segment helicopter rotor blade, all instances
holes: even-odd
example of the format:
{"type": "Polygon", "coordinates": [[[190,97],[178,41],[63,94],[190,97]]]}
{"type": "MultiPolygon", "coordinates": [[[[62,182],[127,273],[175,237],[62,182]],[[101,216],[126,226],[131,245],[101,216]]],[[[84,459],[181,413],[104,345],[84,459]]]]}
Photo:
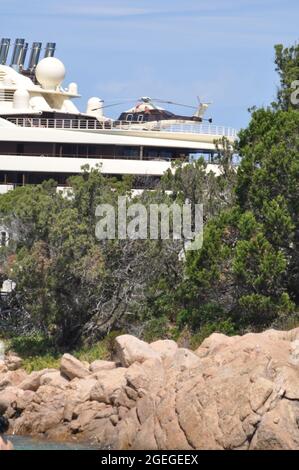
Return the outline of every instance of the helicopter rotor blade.
{"type": "Polygon", "coordinates": [[[197,109],[197,107],[195,106],[188,105],[171,101],[169,100],[153,99],[152,101],[158,102],[160,103],[169,104],[173,105],[180,106],[193,109],[197,109]]]}
{"type": "Polygon", "coordinates": [[[126,100],[120,101],[115,103],[105,104],[104,105],[97,108],[95,108],[91,111],[95,111],[101,109],[112,107],[125,104],[128,102],[132,102],[135,100],[133,99],[134,100],[129,99],[131,100],[126,100]]]}

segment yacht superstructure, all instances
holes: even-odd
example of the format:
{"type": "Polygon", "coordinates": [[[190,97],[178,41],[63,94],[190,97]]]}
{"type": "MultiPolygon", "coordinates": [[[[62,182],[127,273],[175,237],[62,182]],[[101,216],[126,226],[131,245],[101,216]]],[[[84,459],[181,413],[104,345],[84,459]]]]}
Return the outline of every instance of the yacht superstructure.
{"type": "MultiPolygon", "coordinates": [[[[36,184],[50,178],[56,179],[58,186],[66,187],[68,176],[80,173],[82,166],[87,164],[91,167],[100,165],[102,174],[120,176],[128,174],[136,176],[136,186],[144,178],[156,180],[171,166],[171,161],[179,159],[187,162],[193,154],[203,154],[212,160],[215,149],[215,140],[225,136],[232,142],[236,139],[235,129],[212,125],[210,118],[206,124],[203,116],[208,105],[200,104],[192,116],[177,115],[165,110],[148,97],[141,98],[136,106],[121,114],[118,120],[113,120],[104,116],[105,105],[102,99],[94,97],[89,98],[85,112],[80,112],[74,102],[79,96],[77,83],[70,83],[66,89],[61,86],[66,74],[64,64],[54,56],[55,43],[47,43],[44,58],[40,59],[42,43],[33,43],[27,68],[25,62],[28,45],[23,39],[16,39],[9,66],[8,61],[10,39],[3,38],[0,45],[0,192],[4,192],[18,185],[36,184]]],[[[212,165],[211,169],[217,171],[216,165],[212,165]]]]}

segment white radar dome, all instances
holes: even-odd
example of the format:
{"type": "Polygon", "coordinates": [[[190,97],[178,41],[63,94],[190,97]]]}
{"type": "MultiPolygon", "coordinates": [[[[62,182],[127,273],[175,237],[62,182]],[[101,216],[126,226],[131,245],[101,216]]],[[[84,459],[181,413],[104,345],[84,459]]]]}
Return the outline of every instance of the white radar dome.
{"type": "Polygon", "coordinates": [[[54,57],[46,57],[40,61],[37,65],[35,72],[36,78],[37,80],[44,89],[49,89],[54,90],[61,84],[65,77],[66,70],[64,65],[61,61],[54,57]]]}

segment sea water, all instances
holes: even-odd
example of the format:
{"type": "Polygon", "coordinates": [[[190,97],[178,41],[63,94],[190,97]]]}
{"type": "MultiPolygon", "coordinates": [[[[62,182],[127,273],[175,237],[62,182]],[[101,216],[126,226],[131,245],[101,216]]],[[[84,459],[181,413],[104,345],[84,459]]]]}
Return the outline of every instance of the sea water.
{"type": "Polygon", "coordinates": [[[8,440],[12,442],[15,450],[98,450],[98,448],[90,444],[78,443],[65,443],[54,442],[46,440],[41,440],[30,437],[18,436],[7,436],[8,440]]]}

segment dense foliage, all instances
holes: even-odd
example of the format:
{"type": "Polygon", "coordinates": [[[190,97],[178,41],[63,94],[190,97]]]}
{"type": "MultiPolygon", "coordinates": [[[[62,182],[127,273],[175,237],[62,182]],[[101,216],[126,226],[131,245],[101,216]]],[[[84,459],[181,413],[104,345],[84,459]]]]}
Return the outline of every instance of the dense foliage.
{"type": "Polygon", "coordinates": [[[131,191],[133,182],[129,179],[119,180],[102,177],[100,170],[84,169],[82,175],[70,178],[69,184],[72,190],[68,198],[57,192],[53,180],[36,187],[27,186],[0,196],[0,212],[2,220],[15,235],[9,246],[0,249],[0,281],[8,277],[16,282],[16,291],[2,299],[0,309],[0,327],[6,333],[40,333],[56,344],[68,348],[85,341],[94,342],[116,328],[142,335],[149,340],[164,336],[179,338],[196,344],[213,331],[220,331],[230,334],[274,326],[288,326],[297,321],[299,300],[299,118],[297,107],[290,102],[293,81],[299,78],[298,45],[288,49],[276,45],[276,65],[281,82],[276,103],[267,108],[253,110],[248,128],[241,131],[235,151],[242,158],[238,170],[233,165],[233,151],[225,140],[218,142],[215,160],[221,170],[218,176],[208,171],[206,163],[201,159],[187,165],[178,162],[175,169],[166,173],[156,191],[133,197],[131,191]],[[95,236],[95,208],[100,203],[109,203],[116,207],[118,195],[126,195],[128,199],[148,205],[152,203],[176,204],[203,202],[205,227],[202,250],[184,252],[184,240],[97,240],[95,236]]]}

